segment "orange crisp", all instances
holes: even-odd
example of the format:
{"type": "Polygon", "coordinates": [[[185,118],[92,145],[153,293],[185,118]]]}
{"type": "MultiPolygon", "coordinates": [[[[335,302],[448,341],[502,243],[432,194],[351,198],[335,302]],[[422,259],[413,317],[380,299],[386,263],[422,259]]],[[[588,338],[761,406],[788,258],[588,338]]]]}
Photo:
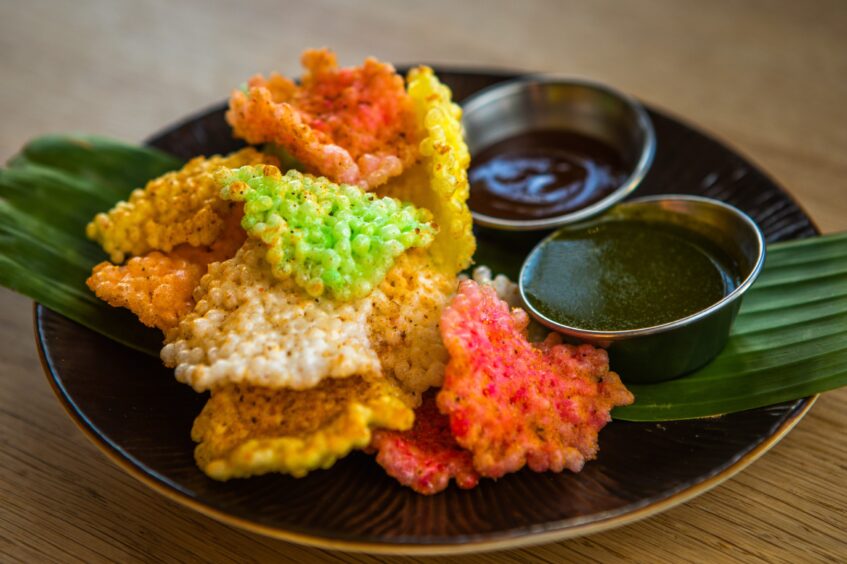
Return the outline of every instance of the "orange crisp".
{"type": "Polygon", "coordinates": [[[416,120],[413,104],[405,90],[403,78],[397,74],[392,66],[369,57],[360,68],[339,68],[334,53],[326,49],[304,51],[302,63],[306,70],[299,86],[289,79],[274,73],[267,79],[258,74],[250,79],[245,90],[236,90],[232,93],[226,117],[236,135],[253,144],[275,143],[283,147],[312,173],[324,176],[337,183],[354,184],[367,189],[384,183],[390,178],[398,175],[417,159],[416,120]]]}
{"type": "Polygon", "coordinates": [[[131,258],[125,265],[119,266],[106,261],[97,265],[88,279],[87,284],[97,297],[115,307],[126,307],[136,314],[141,322],[148,326],[157,328],[163,331],[175,326],[181,318],[192,310],[194,303],[192,292],[205,272],[205,266],[171,255],[153,251],[144,256],[131,258]]]}
{"type": "Polygon", "coordinates": [[[498,477],[527,465],[534,471],[579,471],[586,460],[594,459],[598,450],[597,434],[609,420],[613,406],[632,404],[633,397],[614,372],[609,371],[606,351],[587,345],[575,346],[562,344],[559,336],[553,333],[538,345],[531,344],[525,335],[529,316],[521,309],[510,310],[508,304],[497,297],[494,288],[467,280],[462,282],[456,296],[441,316],[441,333],[450,356],[445,372],[444,385],[437,399],[439,410],[449,415],[452,432],[459,444],[472,452],[474,468],[483,476],[498,477]]]}
{"type": "Polygon", "coordinates": [[[165,331],[176,326],[180,320],[194,308],[193,292],[206,272],[209,263],[232,258],[247,237],[239,223],[242,214],[240,206],[225,219],[221,234],[207,247],[195,247],[183,244],[178,246],[170,253],[152,251],[143,256],[131,258],[125,265],[117,265],[104,261],[96,266],[86,282],[89,288],[102,300],[115,307],[125,307],[137,315],[140,321],[146,325],[165,331]]]}

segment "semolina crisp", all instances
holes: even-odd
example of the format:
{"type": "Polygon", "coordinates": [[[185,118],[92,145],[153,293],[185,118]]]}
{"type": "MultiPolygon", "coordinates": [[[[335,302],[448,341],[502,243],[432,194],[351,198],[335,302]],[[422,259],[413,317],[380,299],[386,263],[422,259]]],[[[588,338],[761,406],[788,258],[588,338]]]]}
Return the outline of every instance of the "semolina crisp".
{"type": "Polygon", "coordinates": [[[448,356],[440,335],[438,326],[441,313],[455,291],[456,279],[432,267],[430,256],[423,250],[412,250],[401,256],[381,284],[371,295],[373,306],[368,319],[371,343],[379,358],[383,372],[397,379],[409,391],[418,396],[428,388],[441,385],[448,356]]]}

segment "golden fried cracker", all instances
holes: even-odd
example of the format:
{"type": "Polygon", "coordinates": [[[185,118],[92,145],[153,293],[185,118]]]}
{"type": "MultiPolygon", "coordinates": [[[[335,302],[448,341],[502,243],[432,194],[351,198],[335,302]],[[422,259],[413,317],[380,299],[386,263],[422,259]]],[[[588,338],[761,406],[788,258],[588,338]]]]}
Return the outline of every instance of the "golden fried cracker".
{"type": "Polygon", "coordinates": [[[407,398],[396,385],[384,379],[367,380],[358,376],[342,379],[327,379],[309,390],[271,389],[246,385],[229,385],[213,390],[212,396],[194,423],[191,436],[198,445],[194,453],[198,466],[210,477],[219,480],[278,472],[300,477],[312,470],[329,467],[352,450],[365,447],[370,442],[373,428],[404,430],[412,426],[414,415],[407,398]]]}

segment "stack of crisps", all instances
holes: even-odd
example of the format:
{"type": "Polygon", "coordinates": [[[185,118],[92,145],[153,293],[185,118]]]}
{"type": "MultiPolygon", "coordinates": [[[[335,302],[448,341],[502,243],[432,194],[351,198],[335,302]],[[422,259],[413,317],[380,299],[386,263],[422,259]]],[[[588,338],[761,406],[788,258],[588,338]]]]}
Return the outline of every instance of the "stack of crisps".
{"type": "Polygon", "coordinates": [[[475,245],[466,203],[468,155],[461,133],[460,111],[429,68],[412,70],[406,87],[390,66],[370,59],[361,68],[339,69],[329,51],[310,51],[303,56],[309,73],[300,88],[278,76],[252,79],[246,91],[234,92],[228,117],[236,134],[255,144],[272,143],[298,158],[301,170],[280,170],[277,158],[251,147],[227,156],[197,157],[180,170],[157,179],[90,223],[87,235],[101,244],[112,260],[96,267],[88,283],[100,298],[133,311],[143,323],[162,329],[166,339],[160,356],[179,381],[211,396],[192,429],[197,463],[210,477],[223,480],[277,471],[301,476],[371,443],[373,429],[408,430],[425,389],[442,384],[447,355],[437,328],[442,309],[455,291],[458,273],[469,265],[475,245]]]}
{"type": "Polygon", "coordinates": [[[597,433],[609,419],[610,408],[633,401],[600,350],[561,344],[555,336],[529,338],[526,313],[519,309],[515,284],[482,268],[469,281],[459,274],[469,266],[476,246],[467,202],[469,154],[463,138],[460,108],[427,66],[411,70],[405,81],[387,64],[369,58],[360,68],[339,68],[332,52],[317,49],[302,56],[307,72],[299,86],[282,76],[255,77],[233,93],[227,118],[235,135],[254,145],[271,144],[267,153],[251,147],[226,156],[197,157],[180,170],[153,180],[108,212],[96,215],[86,234],[102,245],[111,260],[96,266],[87,284],[101,299],[134,312],[142,323],[164,331],[162,359],[179,381],[211,396],[191,429],[197,465],[211,478],[223,480],[280,471],[297,477],[330,465],[355,449],[368,449],[391,476],[424,495],[442,491],[453,478],[461,488],[475,487],[481,477],[497,478],[526,466],[536,471],[578,469],[597,452],[597,433]]]}

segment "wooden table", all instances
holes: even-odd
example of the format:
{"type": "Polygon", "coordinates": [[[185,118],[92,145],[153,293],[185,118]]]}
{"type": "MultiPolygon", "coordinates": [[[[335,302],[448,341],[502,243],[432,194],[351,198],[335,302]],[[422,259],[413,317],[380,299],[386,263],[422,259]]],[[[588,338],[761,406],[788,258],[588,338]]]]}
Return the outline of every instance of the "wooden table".
{"type": "MultiPolygon", "coordinates": [[[[604,81],[701,126],[746,154],[786,187],[825,232],[847,230],[847,4],[841,0],[805,2],[724,1],[560,2],[370,2],[316,1],[296,6],[273,0],[243,6],[239,3],[94,1],[49,2],[31,1],[0,3],[0,105],[4,122],[0,132],[0,158],[9,158],[28,138],[50,131],[89,131],[137,141],[173,120],[219,100],[253,72],[274,70],[297,74],[299,50],[308,46],[334,46],[344,64],[354,64],[370,53],[390,61],[501,67],[581,75],[604,81]]],[[[268,539],[225,526],[159,496],[120,471],[77,430],[53,396],[40,368],[33,343],[30,300],[0,289],[0,560],[43,561],[230,561],[378,560],[368,556],[325,552],[268,539]]],[[[527,549],[455,559],[470,562],[533,560],[668,561],[762,560],[787,562],[847,559],[847,388],[825,395],[786,440],[742,474],[701,497],[649,520],[589,537],[527,549]]]]}

